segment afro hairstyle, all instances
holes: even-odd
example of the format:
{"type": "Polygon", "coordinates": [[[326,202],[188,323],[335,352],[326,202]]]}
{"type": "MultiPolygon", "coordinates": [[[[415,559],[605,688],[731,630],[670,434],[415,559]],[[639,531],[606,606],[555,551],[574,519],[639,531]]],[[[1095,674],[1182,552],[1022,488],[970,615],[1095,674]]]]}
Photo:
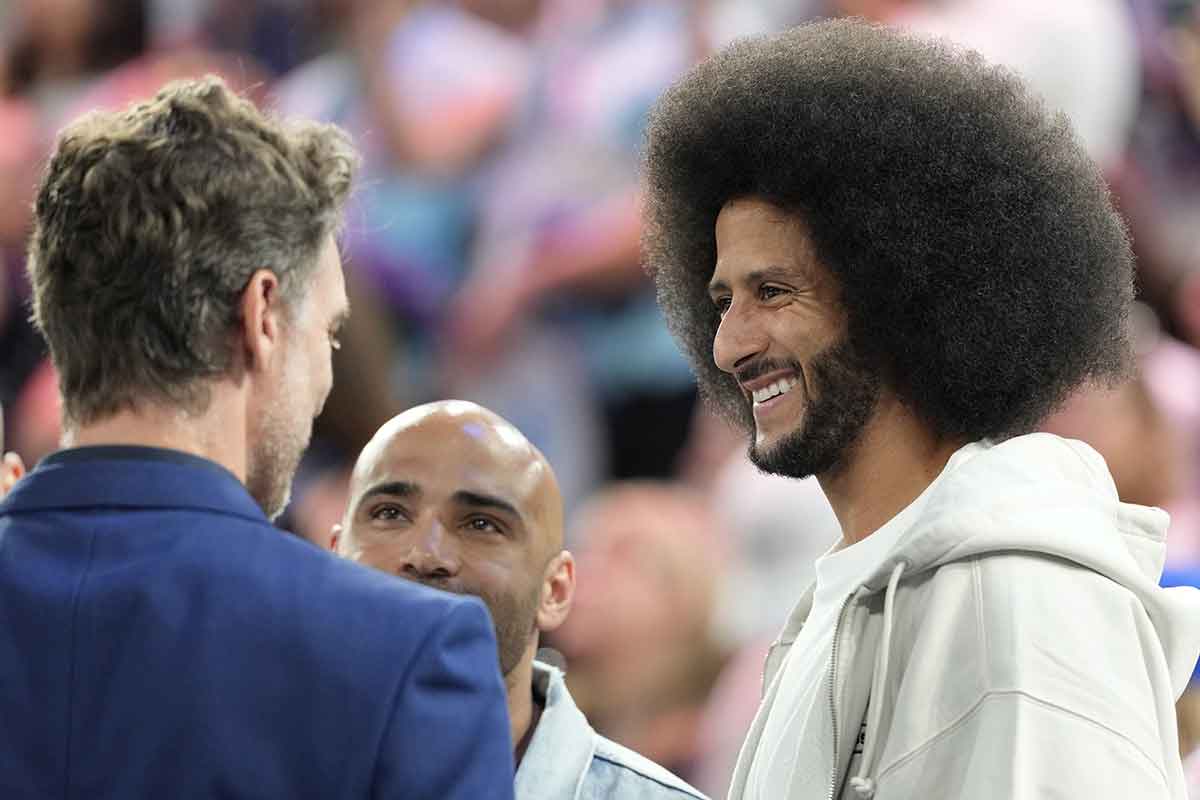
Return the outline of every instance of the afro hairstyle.
{"type": "Polygon", "coordinates": [[[1106,183],[1061,114],[1051,114],[1014,74],[946,42],[907,35],[856,19],[807,24],[779,34],[742,40],[697,65],[658,100],[648,125],[644,169],[646,189],[645,259],[667,322],[691,362],[704,396],[725,416],[751,429],[752,413],[733,377],[717,369],[711,354],[719,317],[706,291],[716,260],[714,222],[725,203],[740,197],[758,197],[802,218],[811,234],[817,256],[839,282],[851,342],[893,391],[939,436],[997,440],[1033,430],[1077,385],[1088,382],[1111,384],[1128,375],[1133,361],[1129,319],[1133,297],[1133,261],[1125,226],[1115,210],[1106,183]]]}

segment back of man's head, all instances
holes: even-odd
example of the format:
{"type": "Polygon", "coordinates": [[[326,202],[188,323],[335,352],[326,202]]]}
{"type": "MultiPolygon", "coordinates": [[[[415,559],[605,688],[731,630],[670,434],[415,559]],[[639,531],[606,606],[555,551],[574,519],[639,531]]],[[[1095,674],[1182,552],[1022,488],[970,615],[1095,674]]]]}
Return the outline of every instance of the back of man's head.
{"type": "Polygon", "coordinates": [[[38,192],[29,261],[35,324],[45,337],[58,372],[67,426],[85,425],[149,402],[199,414],[211,403],[210,381],[238,372],[242,355],[232,336],[240,320],[239,298],[256,270],[269,269],[277,276],[283,299],[293,304],[304,292],[325,241],[334,230],[350,188],[356,157],[346,137],[336,127],[311,123],[285,124],[269,117],[212,77],[169,85],[153,99],[116,113],[92,113],[63,130],[38,192]]]}

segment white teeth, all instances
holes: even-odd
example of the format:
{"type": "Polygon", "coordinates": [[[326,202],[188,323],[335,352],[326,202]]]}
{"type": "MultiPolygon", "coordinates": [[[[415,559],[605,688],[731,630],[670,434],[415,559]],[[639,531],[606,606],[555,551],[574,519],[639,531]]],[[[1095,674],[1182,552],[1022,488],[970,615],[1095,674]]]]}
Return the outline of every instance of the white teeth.
{"type": "Polygon", "coordinates": [[[752,396],[755,403],[762,403],[776,396],[786,393],[798,383],[798,380],[794,378],[785,378],[774,382],[766,387],[753,392],[752,396]]]}

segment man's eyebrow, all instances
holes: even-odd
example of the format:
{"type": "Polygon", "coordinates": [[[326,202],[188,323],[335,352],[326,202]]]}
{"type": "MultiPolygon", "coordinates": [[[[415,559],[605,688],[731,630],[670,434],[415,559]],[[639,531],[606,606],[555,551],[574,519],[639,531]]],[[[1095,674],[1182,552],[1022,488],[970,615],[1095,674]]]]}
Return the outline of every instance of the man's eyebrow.
{"type": "Polygon", "coordinates": [[[398,497],[417,497],[423,492],[418,484],[407,481],[391,481],[377,484],[367,489],[358,500],[360,505],[371,497],[382,495],[398,497]]]}
{"type": "Polygon", "coordinates": [[[717,292],[724,291],[728,291],[728,285],[723,279],[715,279],[708,284],[707,290],[710,295],[716,294],[717,292]]]}
{"type": "MultiPolygon", "coordinates": [[[[743,285],[753,286],[764,281],[776,279],[789,279],[793,281],[797,279],[797,271],[783,266],[771,265],[745,274],[740,280],[743,285]]],[[[729,286],[723,279],[715,279],[708,285],[708,292],[712,294],[719,291],[729,291],[729,286]]]]}
{"type": "Polygon", "coordinates": [[[491,495],[465,490],[459,490],[453,494],[453,499],[460,504],[480,508],[491,508],[505,512],[519,520],[524,521],[522,515],[514,505],[503,499],[491,495]]]}

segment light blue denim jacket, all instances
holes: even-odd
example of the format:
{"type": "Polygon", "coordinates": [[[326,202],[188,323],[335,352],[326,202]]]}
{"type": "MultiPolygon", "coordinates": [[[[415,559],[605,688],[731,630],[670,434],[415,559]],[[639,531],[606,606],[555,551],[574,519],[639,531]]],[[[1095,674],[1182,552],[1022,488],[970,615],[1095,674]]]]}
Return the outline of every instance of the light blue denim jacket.
{"type": "Polygon", "coordinates": [[[533,665],[533,686],[535,694],[544,700],[544,709],[515,776],[515,795],[517,800],[707,800],[698,791],[650,760],[596,733],[572,700],[560,670],[536,660],[533,665]]]}

